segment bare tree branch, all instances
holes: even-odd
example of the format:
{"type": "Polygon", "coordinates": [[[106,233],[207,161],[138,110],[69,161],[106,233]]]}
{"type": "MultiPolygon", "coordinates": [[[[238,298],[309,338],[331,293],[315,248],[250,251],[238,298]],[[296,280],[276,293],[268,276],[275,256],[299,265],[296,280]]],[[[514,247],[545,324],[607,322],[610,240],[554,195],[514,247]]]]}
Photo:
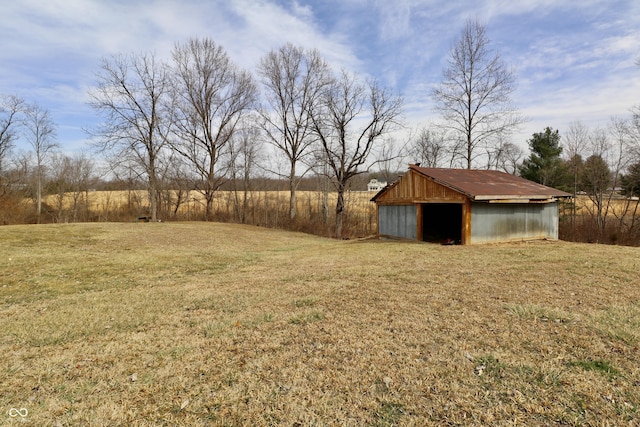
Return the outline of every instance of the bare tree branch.
{"type": "Polygon", "coordinates": [[[56,125],[51,118],[49,112],[37,104],[28,105],[25,111],[25,118],[24,122],[25,136],[26,141],[32,146],[36,159],[36,188],[37,220],[39,224],[42,209],[42,190],[45,171],[45,161],[50,153],[56,149],[59,145],[55,142],[56,132],[56,125]]]}
{"type": "Polygon", "coordinates": [[[153,221],[157,220],[160,180],[158,174],[162,151],[165,147],[170,126],[166,113],[163,109],[163,103],[170,89],[166,66],[156,61],[155,56],[151,54],[132,55],[128,56],[117,56],[103,60],[100,72],[97,76],[97,87],[89,91],[90,105],[99,113],[103,115],[104,121],[100,127],[89,132],[96,138],[98,148],[113,153],[117,159],[132,158],[140,176],[146,176],[149,192],[151,216],[153,221]]]}
{"type": "Polygon", "coordinates": [[[366,171],[363,167],[375,146],[384,142],[383,137],[397,125],[401,112],[402,101],[400,97],[391,95],[388,90],[381,88],[376,81],[364,85],[356,76],[343,71],[340,77],[324,91],[319,106],[311,115],[315,133],[320,141],[322,156],[331,171],[331,178],[337,192],[335,237],[342,237],[344,205],[344,194],[351,179],[357,175],[366,171]]]}
{"type": "Polygon", "coordinates": [[[206,201],[206,219],[211,219],[213,215],[213,196],[224,181],[228,164],[222,161],[224,156],[229,154],[225,151],[237,130],[242,119],[252,110],[257,99],[257,88],[249,72],[240,69],[232,63],[223,48],[210,39],[199,39],[195,38],[182,45],[176,45],[173,52],[174,70],[174,78],[173,133],[177,138],[170,146],[189,161],[198,177],[198,186],[206,201]]]}
{"type": "Polygon", "coordinates": [[[287,44],[276,50],[272,51],[261,60],[258,71],[264,87],[265,105],[261,112],[263,129],[268,141],[287,158],[289,165],[288,175],[290,194],[290,204],[289,211],[291,220],[296,216],[296,190],[301,178],[297,170],[299,163],[303,162],[315,140],[311,116],[323,90],[330,82],[329,67],[316,50],[306,51],[302,48],[287,44]]]}
{"type": "Polygon", "coordinates": [[[510,96],[515,90],[515,73],[507,69],[498,53],[494,54],[489,50],[489,40],[486,35],[485,27],[476,21],[468,20],[460,37],[456,41],[450,53],[448,68],[444,70],[443,82],[431,93],[448,128],[459,135],[465,143],[465,150],[462,155],[467,167],[471,168],[473,162],[479,154],[477,148],[489,142],[498,135],[507,135],[525,121],[511,102],[510,96]]]}
{"type": "Polygon", "coordinates": [[[21,124],[20,113],[25,109],[25,104],[23,99],[12,95],[0,97],[0,175],[3,171],[3,162],[8,153],[13,147],[14,140],[17,139],[17,127],[21,124]]]}

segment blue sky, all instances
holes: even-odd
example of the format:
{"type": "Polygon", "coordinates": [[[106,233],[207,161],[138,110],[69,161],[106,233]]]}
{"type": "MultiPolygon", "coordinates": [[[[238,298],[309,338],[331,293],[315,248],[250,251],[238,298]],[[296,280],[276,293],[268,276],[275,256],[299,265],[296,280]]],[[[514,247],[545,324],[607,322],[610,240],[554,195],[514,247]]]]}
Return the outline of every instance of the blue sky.
{"type": "Polygon", "coordinates": [[[342,68],[376,78],[405,98],[404,117],[408,126],[415,128],[437,119],[429,91],[441,81],[449,50],[468,18],[476,18],[486,26],[491,45],[518,74],[518,87],[513,96],[514,103],[529,120],[512,139],[525,149],[527,138],[549,126],[566,133],[570,123],[579,120],[591,128],[606,126],[611,116],[626,116],[631,107],[640,103],[640,68],[636,63],[640,58],[640,3],[636,0],[481,0],[468,1],[402,0],[179,0],[47,0],[13,0],[0,3],[0,39],[4,40],[0,55],[0,93],[19,95],[48,109],[58,126],[58,141],[65,152],[72,153],[86,148],[87,136],[82,129],[95,125],[99,119],[87,104],[87,90],[93,85],[101,58],[120,53],[153,52],[165,59],[176,42],[184,42],[191,36],[209,37],[222,46],[237,64],[253,72],[261,56],[287,42],[318,50],[337,71],[342,68]]]}

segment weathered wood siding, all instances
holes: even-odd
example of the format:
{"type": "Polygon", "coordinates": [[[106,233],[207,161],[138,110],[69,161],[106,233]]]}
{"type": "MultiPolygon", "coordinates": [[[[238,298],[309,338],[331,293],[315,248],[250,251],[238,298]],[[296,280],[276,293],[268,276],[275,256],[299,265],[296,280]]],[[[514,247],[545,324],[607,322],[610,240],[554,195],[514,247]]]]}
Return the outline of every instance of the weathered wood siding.
{"type": "Polygon", "coordinates": [[[404,205],[418,203],[464,203],[466,196],[439,184],[430,179],[411,170],[376,200],[379,205],[404,205]]]}

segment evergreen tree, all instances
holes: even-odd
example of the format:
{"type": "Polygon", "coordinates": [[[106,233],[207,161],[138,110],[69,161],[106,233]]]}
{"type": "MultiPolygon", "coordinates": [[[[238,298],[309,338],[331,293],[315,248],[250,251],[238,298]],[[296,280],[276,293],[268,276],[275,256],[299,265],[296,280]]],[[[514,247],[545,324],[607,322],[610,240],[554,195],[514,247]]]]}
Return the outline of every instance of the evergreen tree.
{"type": "Polygon", "coordinates": [[[563,173],[563,163],[560,157],[562,150],[560,143],[560,138],[559,131],[547,127],[544,132],[538,133],[534,133],[532,137],[528,142],[531,152],[530,157],[524,161],[520,169],[520,175],[524,178],[552,187],[561,184],[563,173]]]}
{"type": "Polygon", "coordinates": [[[628,169],[627,173],[621,177],[621,183],[624,195],[629,196],[640,196],[640,162],[631,165],[628,169]]]}
{"type": "Polygon", "coordinates": [[[611,184],[612,179],[609,167],[603,158],[599,155],[591,155],[585,162],[582,174],[582,178],[581,182],[584,189],[590,196],[595,195],[597,196],[603,194],[611,184]]]}

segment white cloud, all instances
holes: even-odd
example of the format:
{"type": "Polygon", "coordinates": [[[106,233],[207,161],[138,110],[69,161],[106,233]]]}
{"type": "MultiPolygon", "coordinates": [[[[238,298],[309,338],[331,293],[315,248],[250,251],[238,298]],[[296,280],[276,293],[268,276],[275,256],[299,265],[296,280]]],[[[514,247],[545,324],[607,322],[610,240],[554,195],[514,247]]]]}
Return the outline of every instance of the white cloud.
{"type": "MultiPolygon", "coordinates": [[[[637,101],[639,69],[634,62],[640,58],[640,3],[633,0],[585,0],[578,4],[559,0],[480,0],[470,5],[468,1],[402,0],[391,2],[380,0],[184,0],[112,0],[22,0],[1,2],[0,13],[3,19],[0,35],[5,42],[0,57],[4,70],[0,77],[0,93],[17,93],[62,111],[58,117],[79,122],[95,119],[86,105],[86,86],[91,85],[101,57],[127,52],[155,52],[161,57],[167,57],[174,44],[193,36],[209,37],[225,48],[233,60],[253,72],[260,58],[270,50],[289,42],[308,48],[317,48],[335,69],[343,68],[373,77],[402,92],[406,100],[406,117],[412,124],[434,118],[429,90],[440,81],[449,49],[468,18],[478,18],[485,23],[493,46],[502,53],[506,62],[516,67],[519,75],[519,88],[513,99],[534,124],[518,137],[525,139],[542,124],[559,128],[574,120],[607,121],[611,114],[623,114],[637,101]]],[[[81,127],[75,123],[62,124],[61,129],[81,127]]]]}
{"type": "Polygon", "coordinates": [[[403,38],[411,35],[412,31],[410,24],[410,20],[412,7],[410,0],[397,0],[393,2],[389,2],[385,0],[378,0],[377,4],[380,17],[380,38],[383,40],[403,38]]]}

